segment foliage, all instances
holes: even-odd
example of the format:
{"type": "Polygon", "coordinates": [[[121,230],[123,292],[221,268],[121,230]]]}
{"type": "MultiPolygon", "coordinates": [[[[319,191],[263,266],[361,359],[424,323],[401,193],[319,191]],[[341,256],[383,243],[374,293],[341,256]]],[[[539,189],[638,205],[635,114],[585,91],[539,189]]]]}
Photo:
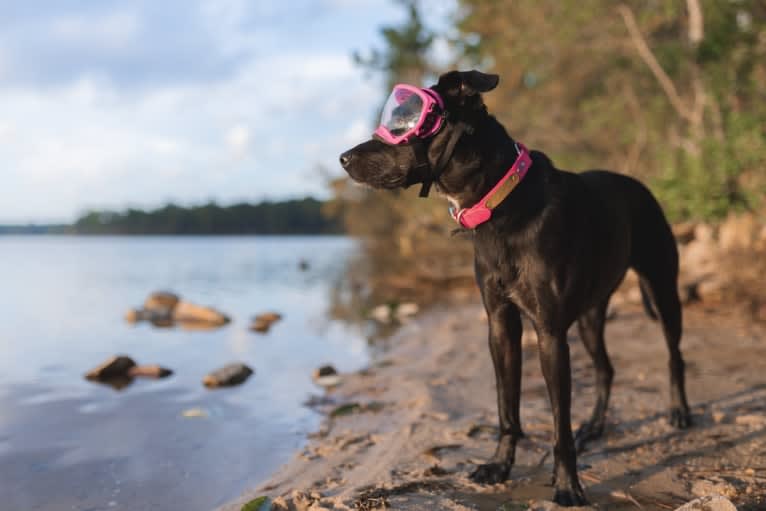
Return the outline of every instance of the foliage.
{"type": "MultiPolygon", "coordinates": [[[[344,178],[331,183],[335,199],[328,204],[328,210],[342,218],[347,232],[362,239],[364,248],[359,258],[350,265],[350,279],[354,284],[334,299],[333,306],[337,313],[347,318],[362,314],[373,305],[400,300],[431,300],[451,286],[472,283],[472,268],[465,262],[471,258],[471,246],[467,242],[450,238],[450,231],[455,227],[448,216],[446,201],[433,198],[426,200],[418,198],[416,189],[389,191],[371,190],[357,186],[344,178]]],[[[436,39],[434,32],[425,25],[416,2],[409,0],[401,3],[408,16],[401,26],[385,26],[381,30],[385,48],[371,50],[369,59],[357,56],[357,63],[370,71],[383,73],[387,88],[398,82],[421,84],[428,77],[439,72],[432,65],[432,47],[436,39]]],[[[387,91],[381,91],[381,101],[387,91]]]]}
{"type": "Polygon", "coordinates": [[[144,211],[131,208],[121,213],[106,211],[92,211],[85,214],[74,223],[71,230],[78,234],[187,234],[326,234],[341,232],[340,222],[322,212],[323,203],[313,198],[273,202],[268,201],[255,204],[241,203],[226,207],[211,203],[186,208],[171,204],[151,211],[144,211]]]}
{"type": "MultiPolygon", "coordinates": [[[[501,75],[501,86],[484,97],[489,108],[516,138],[549,154],[560,169],[607,168],[634,175],[651,186],[671,219],[716,220],[732,211],[759,208],[766,192],[766,5],[760,0],[678,0],[670,3],[664,0],[582,0],[574,3],[555,0],[459,0],[448,30],[454,54],[453,67],[481,69],[501,75]]],[[[452,283],[470,280],[471,245],[447,236],[454,226],[441,199],[418,200],[414,189],[396,192],[359,190],[344,179],[333,182],[335,197],[327,206],[344,219],[348,232],[364,239],[366,249],[352,268],[352,284],[345,294],[348,304],[335,304],[341,310],[399,299],[427,299],[441,294],[452,283]]],[[[415,0],[401,2],[409,15],[401,25],[382,27],[383,49],[373,49],[368,58],[357,57],[357,62],[369,71],[382,73],[387,89],[398,80],[418,84],[446,69],[433,69],[432,44],[446,35],[430,29],[415,0]]]]}
{"type": "Polygon", "coordinates": [[[629,173],[650,182],[672,219],[714,219],[724,217],[729,210],[757,207],[766,188],[766,87],[766,4],[753,0],[722,2],[715,0],[689,0],[685,2],[585,0],[577,3],[552,0],[519,0],[512,3],[489,0],[461,0],[457,24],[473,61],[502,76],[501,87],[486,98],[490,108],[516,137],[548,152],[562,168],[605,167],[629,173]],[[695,5],[699,7],[701,41],[694,40],[690,12],[695,5]]]}
{"type": "Polygon", "coordinates": [[[429,65],[428,53],[435,39],[434,33],[426,28],[419,13],[416,1],[412,0],[399,0],[400,4],[407,10],[408,18],[401,27],[389,26],[381,28],[381,35],[386,43],[383,49],[373,48],[366,57],[356,51],[353,58],[357,64],[371,71],[382,72],[387,78],[387,89],[391,88],[398,81],[413,83],[419,82],[424,74],[433,68],[429,65]]]}
{"type": "Polygon", "coordinates": [[[270,499],[266,496],[260,496],[246,503],[242,506],[241,511],[268,511],[271,507],[270,499]]]}

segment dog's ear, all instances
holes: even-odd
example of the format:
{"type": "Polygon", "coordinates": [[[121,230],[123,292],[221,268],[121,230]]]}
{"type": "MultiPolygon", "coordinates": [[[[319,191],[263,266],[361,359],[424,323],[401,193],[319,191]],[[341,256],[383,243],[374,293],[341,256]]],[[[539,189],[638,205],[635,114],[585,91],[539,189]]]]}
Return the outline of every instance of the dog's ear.
{"type": "Polygon", "coordinates": [[[439,88],[449,95],[454,96],[471,96],[493,90],[499,84],[499,76],[495,74],[486,74],[475,70],[462,72],[458,71],[451,71],[440,76],[438,83],[439,88]]]}

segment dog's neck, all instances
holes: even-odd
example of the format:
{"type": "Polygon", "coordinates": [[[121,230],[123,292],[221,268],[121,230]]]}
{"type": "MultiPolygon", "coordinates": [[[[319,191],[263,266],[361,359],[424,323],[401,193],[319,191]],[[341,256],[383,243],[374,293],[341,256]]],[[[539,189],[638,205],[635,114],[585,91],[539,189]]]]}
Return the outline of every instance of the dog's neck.
{"type": "MultiPolygon", "coordinates": [[[[445,172],[442,185],[437,188],[444,195],[455,210],[471,207],[483,198],[503,177],[515,162],[518,156],[517,146],[514,140],[493,116],[487,115],[478,126],[469,144],[465,144],[455,155],[454,168],[445,172]]],[[[521,182],[493,211],[493,219],[509,218],[520,220],[541,207],[543,193],[541,176],[536,175],[545,165],[534,165],[539,156],[533,154],[533,163],[526,176],[521,182]]]]}

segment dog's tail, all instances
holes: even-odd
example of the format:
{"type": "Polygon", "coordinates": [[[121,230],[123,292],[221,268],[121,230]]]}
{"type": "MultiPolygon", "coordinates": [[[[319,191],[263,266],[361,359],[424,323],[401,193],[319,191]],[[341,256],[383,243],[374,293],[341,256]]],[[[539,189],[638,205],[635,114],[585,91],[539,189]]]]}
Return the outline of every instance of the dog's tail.
{"type": "Polygon", "coordinates": [[[655,308],[652,302],[650,294],[646,286],[647,286],[643,280],[639,280],[639,285],[642,303],[647,314],[652,320],[657,320],[658,316],[655,308]]]}

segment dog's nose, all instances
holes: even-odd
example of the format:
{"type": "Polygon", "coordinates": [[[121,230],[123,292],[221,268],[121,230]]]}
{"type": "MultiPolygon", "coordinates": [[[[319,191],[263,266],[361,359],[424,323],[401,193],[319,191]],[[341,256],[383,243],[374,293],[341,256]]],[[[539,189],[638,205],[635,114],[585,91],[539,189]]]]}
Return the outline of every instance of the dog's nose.
{"type": "Polygon", "coordinates": [[[352,155],[350,151],[348,151],[341,154],[339,159],[340,163],[343,168],[347,168],[350,163],[352,159],[352,155]]]}

